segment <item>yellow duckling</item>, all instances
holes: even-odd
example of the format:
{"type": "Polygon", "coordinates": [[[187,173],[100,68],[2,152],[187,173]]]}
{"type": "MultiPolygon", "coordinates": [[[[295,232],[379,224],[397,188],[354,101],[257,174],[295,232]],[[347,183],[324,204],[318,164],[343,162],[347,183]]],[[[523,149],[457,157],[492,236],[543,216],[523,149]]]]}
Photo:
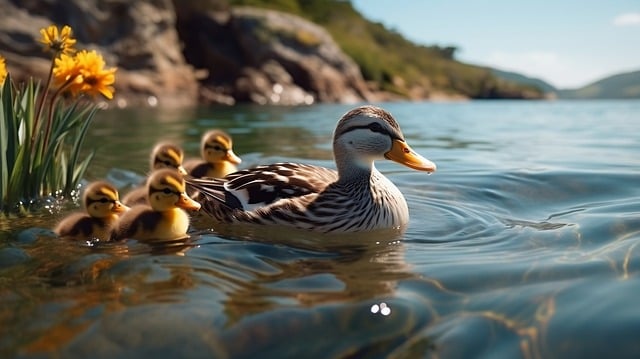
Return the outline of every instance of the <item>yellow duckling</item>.
{"type": "MultiPolygon", "coordinates": [[[[184,153],[181,148],[173,144],[165,142],[161,142],[155,146],[151,153],[150,164],[151,171],[163,168],[168,168],[177,170],[180,174],[188,174],[182,165],[184,157],[184,153]]],[[[131,190],[123,199],[123,203],[128,206],[132,206],[136,204],[142,204],[146,203],[147,193],[147,189],[144,185],[131,190]]]]}
{"type": "Polygon", "coordinates": [[[88,240],[96,238],[104,240],[108,240],[113,226],[118,218],[118,215],[128,210],[130,208],[120,203],[117,189],[109,183],[103,181],[99,181],[91,184],[87,187],[83,195],[83,205],[86,212],[79,212],[71,214],[58,223],[54,230],[57,235],[63,238],[75,240],[88,240]]]}
{"type": "Polygon", "coordinates": [[[111,236],[111,240],[120,240],[130,238],[141,240],[166,240],[177,239],[185,236],[190,222],[188,214],[182,209],[195,210],[200,209],[200,204],[189,198],[185,192],[185,181],[177,171],[169,169],[161,169],[153,172],[147,182],[147,200],[150,205],[142,204],[136,205],[120,217],[115,226],[111,236]]]}
{"type": "Polygon", "coordinates": [[[241,164],[241,159],[232,151],[232,139],[228,134],[220,130],[212,130],[207,132],[202,136],[201,145],[201,155],[202,159],[188,161],[185,165],[185,167],[191,176],[197,178],[207,177],[220,178],[225,177],[227,174],[238,171],[236,165],[241,164]]]}

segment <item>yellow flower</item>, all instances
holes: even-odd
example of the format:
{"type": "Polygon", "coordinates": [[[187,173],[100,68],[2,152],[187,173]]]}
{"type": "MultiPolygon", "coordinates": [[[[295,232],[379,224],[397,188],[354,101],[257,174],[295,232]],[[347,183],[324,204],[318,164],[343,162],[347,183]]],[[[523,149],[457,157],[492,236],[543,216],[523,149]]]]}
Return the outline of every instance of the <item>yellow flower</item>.
{"type": "Polygon", "coordinates": [[[56,25],[52,25],[48,27],[40,29],[41,38],[39,41],[45,45],[44,50],[47,51],[51,51],[56,54],[61,53],[69,54],[75,51],[73,47],[77,40],[72,37],[72,28],[66,25],[59,31],[56,25]]]}
{"type": "Polygon", "coordinates": [[[0,85],[1,87],[4,83],[5,79],[7,75],[7,71],[5,63],[5,59],[1,56],[0,57],[0,85]]]}
{"type": "Polygon", "coordinates": [[[112,86],[115,81],[115,76],[116,68],[105,69],[105,63],[101,55],[94,50],[90,51],[82,50],[72,57],[64,54],[55,59],[53,74],[55,82],[58,86],[65,86],[74,96],[83,93],[96,97],[100,93],[108,99],[112,99],[114,90],[112,86]]]}
{"type": "Polygon", "coordinates": [[[104,69],[105,63],[101,55],[94,50],[90,51],[83,50],[76,55],[76,60],[81,68],[81,73],[83,77],[83,85],[81,91],[90,95],[95,96],[101,94],[108,99],[112,99],[114,90],[112,86],[115,81],[115,73],[117,69],[115,68],[104,69]]]}
{"type": "Polygon", "coordinates": [[[67,86],[67,90],[71,92],[73,95],[77,95],[81,91],[82,83],[81,68],[79,67],[75,57],[64,54],[62,54],[55,59],[53,71],[53,75],[54,81],[57,86],[67,86]]]}

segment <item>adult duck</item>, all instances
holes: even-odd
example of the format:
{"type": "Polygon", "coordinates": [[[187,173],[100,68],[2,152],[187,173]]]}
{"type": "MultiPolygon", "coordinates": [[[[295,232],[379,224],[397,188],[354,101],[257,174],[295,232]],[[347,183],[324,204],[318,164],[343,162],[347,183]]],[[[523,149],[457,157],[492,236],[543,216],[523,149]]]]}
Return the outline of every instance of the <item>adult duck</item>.
{"type": "Polygon", "coordinates": [[[405,140],[400,128],[393,116],[382,108],[371,106],[362,106],[347,112],[338,122],[334,132],[333,148],[337,171],[313,165],[292,163],[282,163],[260,166],[235,172],[222,179],[186,179],[187,184],[193,191],[193,197],[203,205],[203,209],[215,222],[233,224],[277,225],[327,233],[344,233],[404,227],[409,221],[409,212],[405,198],[396,186],[375,168],[374,160],[389,159],[418,171],[433,172],[437,169],[435,164],[413,151],[405,140]]]}

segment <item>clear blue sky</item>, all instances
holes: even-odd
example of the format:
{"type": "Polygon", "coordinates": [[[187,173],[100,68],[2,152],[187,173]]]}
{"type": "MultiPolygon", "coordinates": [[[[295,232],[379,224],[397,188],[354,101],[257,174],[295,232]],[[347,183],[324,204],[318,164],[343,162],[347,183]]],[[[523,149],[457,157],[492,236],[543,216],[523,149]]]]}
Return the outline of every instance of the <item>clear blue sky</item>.
{"type": "Polygon", "coordinates": [[[480,65],[485,65],[542,79],[559,88],[576,88],[616,73],[640,70],[640,0],[540,0],[534,1],[500,0],[352,0],[353,6],[366,17],[400,33],[413,42],[426,45],[455,46],[459,48],[456,57],[459,61],[480,65]]]}

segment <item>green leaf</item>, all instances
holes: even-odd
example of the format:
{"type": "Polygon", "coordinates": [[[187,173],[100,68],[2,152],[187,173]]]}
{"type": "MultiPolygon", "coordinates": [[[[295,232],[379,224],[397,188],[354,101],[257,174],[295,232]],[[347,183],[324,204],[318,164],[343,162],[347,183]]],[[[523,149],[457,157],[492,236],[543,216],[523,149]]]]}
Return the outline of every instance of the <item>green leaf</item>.
{"type": "Polygon", "coordinates": [[[0,193],[1,197],[0,210],[5,211],[15,206],[19,201],[32,199],[61,191],[66,196],[76,189],[95,155],[95,150],[82,159],[82,145],[98,107],[92,104],[88,105],[81,99],[67,101],[54,96],[41,114],[40,118],[36,118],[39,89],[39,85],[31,79],[17,88],[8,76],[0,94],[0,193]],[[50,124],[50,131],[47,140],[47,129],[50,124]]]}

